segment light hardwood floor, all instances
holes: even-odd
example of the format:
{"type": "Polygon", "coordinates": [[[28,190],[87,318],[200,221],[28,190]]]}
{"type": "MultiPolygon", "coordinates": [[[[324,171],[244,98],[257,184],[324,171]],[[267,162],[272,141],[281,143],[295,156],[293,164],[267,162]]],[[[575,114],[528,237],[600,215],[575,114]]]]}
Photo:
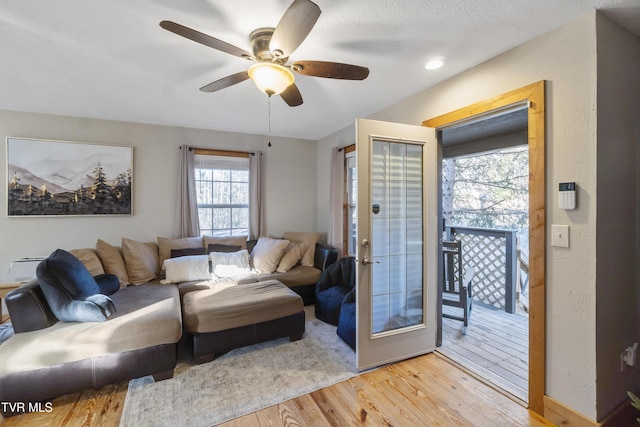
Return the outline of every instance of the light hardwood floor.
{"type": "MultiPolygon", "coordinates": [[[[346,381],[227,422],[222,426],[331,426],[354,425],[377,426],[549,426],[553,425],[510,399],[461,370],[436,354],[429,354],[370,371],[346,381]]],[[[32,413],[0,420],[1,427],[22,426],[118,426],[122,412],[127,386],[125,382],[95,391],[88,391],[64,396],[53,401],[53,411],[49,413],[32,413]]]]}

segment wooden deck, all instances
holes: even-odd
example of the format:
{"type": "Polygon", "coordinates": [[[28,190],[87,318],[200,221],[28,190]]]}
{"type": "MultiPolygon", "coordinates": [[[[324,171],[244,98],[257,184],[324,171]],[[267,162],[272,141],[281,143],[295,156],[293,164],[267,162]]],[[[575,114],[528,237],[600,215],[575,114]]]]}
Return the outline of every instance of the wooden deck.
{"type": "MultiPolygon", "coordinates": [[[[518,314],[509,314],[502,311],[493,310],[474,303],[466,335],[462,335],[462,322],[453,319],[443,318],[443,342],[438,351],[464,368],[501,388],[524,402],[528,402],[528,317],[518,314]]],[[[459,310],[451,307],[444,307],[445,312],[459,310]]]]}

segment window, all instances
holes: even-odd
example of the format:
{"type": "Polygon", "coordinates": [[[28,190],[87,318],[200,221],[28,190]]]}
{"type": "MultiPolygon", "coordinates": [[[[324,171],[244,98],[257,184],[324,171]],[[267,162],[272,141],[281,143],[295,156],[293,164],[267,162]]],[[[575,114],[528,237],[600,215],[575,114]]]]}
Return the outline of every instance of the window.
{"type": "Polygon", "coordinates": [[[201,235],[226,236],[249,235],[249,157],[237,157],[196,154],[195,159],[195,174],[198,212],[201,235]]]}
{"type": "Polygon", "coordinates": [[[345,154],[345,169],[346,184],[345,188],[347,193],[346,198],[347,202],[345,212],[345,218],[346,246],[345,248],[348,256],[355,256],[356,252],[356,212],[357,190],[357,185],[356,162],[355,151],[352,151],[345,154]]]}

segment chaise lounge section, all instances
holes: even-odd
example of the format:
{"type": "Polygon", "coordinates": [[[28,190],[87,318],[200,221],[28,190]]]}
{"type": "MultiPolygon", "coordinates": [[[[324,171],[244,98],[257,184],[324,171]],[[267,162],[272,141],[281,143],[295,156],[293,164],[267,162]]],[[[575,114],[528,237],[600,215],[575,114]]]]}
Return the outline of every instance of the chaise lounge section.
{"type": "Polygon", "coordinates": [[[105,322],[63,322],[54,317],[36,279],[8,294],[6,299],[16,334],[0,346],[0,402],[8,402],[0,408],[2,415],[6,417],[27,411],[31,405],[69,393],[91,388],[97,389],[106,385],[152,374],[156,380],[171,378],[176,364],[176,345],[182,334],[182,325],[179,292],[175,286],[160,286],[151,284],[124,288],[110,296],[118,311],[105,322]]]}

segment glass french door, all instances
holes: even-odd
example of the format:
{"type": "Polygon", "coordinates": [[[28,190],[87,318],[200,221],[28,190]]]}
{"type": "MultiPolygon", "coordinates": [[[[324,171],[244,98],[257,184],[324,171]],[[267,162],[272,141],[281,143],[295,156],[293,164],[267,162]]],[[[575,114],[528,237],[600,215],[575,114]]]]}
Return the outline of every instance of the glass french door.
{"type": "Polygon", "coordinates": [[[360,371],[435,350],[437,326],[436,320],[438,227],[437,222],[437,148],[434,130],[430,128],[359,119],[356,124],[357,186],[356,264],[357,268],[357,363],[360,371]]]}

